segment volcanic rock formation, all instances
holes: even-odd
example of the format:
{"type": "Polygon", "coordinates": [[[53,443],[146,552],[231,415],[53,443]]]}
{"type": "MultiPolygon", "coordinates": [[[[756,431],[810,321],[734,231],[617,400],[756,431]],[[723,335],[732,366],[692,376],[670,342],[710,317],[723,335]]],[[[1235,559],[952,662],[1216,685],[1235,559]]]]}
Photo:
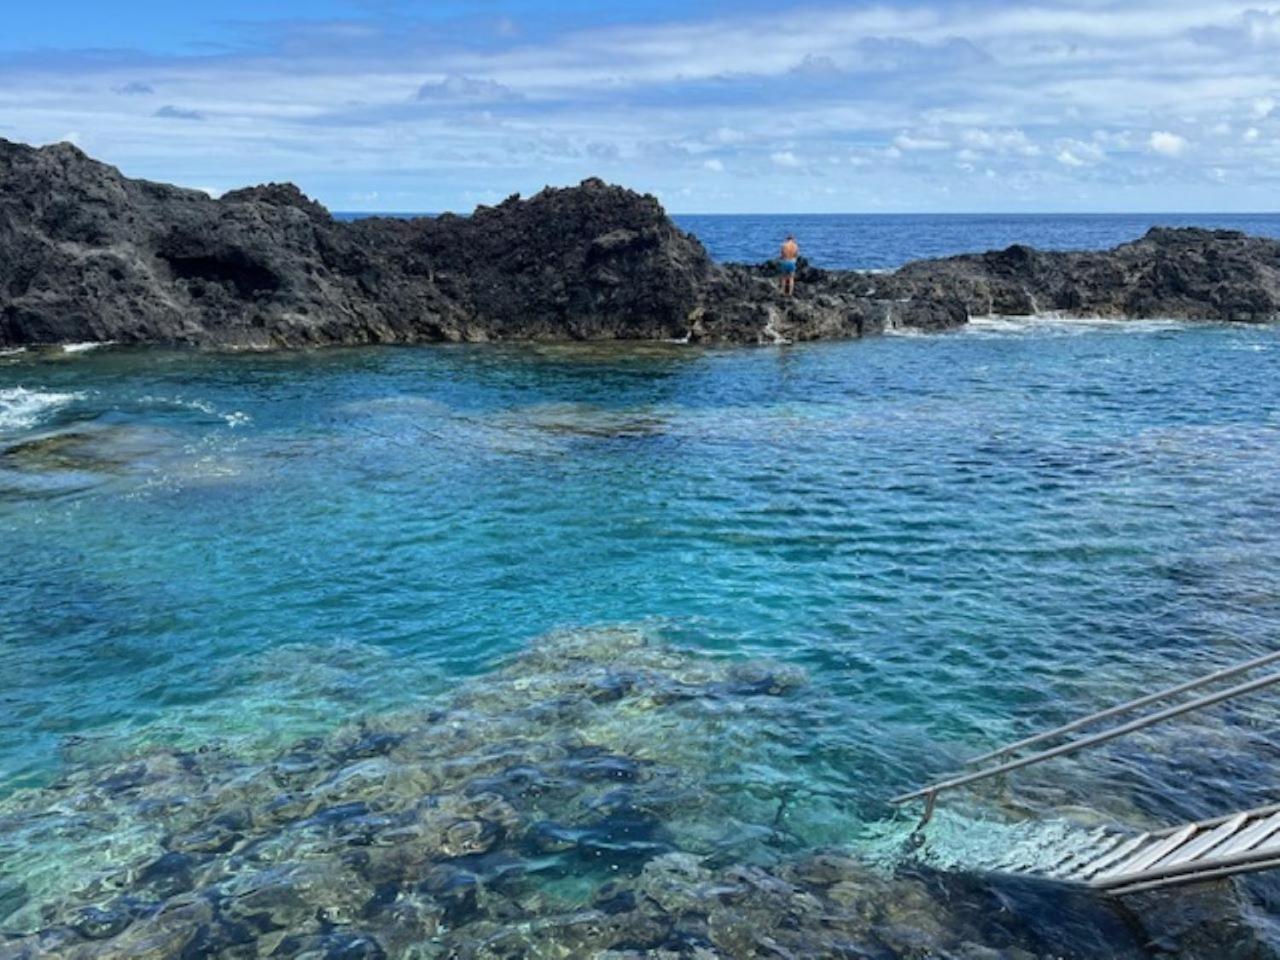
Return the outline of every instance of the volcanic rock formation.
{"type": "Polygon", "coordinates": [[[467,216],[340,222],[290,184],[235,190],[216,200],[201,192],[133,179],[63,143],[38,149],[0,139],[0,346],[93,341],[247,347],[513,339],[675,339],[749,343],[866,335],[895,327],[938,329],[961,325],[972,315],[1059,311],[1085,316],[1267,321],[1280,317],[1280,243],[1225,231],[1156,229],[1139,241],[1098,253],[1045,253],[1018,246],[999,252],[912,263],[890,275],[802,268],[797,298],[781,299],[768,266],[715,265],[697,240],[672,224],[655,198],[590,179],[575,188],[545,190],[525,201],[516,196],[467,216]]]}

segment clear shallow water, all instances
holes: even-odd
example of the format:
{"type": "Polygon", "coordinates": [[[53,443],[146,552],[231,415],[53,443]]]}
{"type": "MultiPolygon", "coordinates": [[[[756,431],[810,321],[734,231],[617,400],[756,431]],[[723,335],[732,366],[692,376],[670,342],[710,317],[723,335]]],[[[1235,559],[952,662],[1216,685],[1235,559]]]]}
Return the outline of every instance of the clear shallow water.
{"type": "MultiPolygon", "coordinates": [[[[215,746],[241,759],[261,758],[359,717],[441,701],[550,633],[618,629],[700,662],[763,660],[808,678],[779,704],[726,695],[705,713],[675,715],[647,737],[661,753],[691,752],[715,804],[682,813],[681,835],[723,855],[758,859],[771,831],[784,829],[790,850],[837,844],[875,858],[896,850],[908,828],[882,801],[1002,741],[1273,647],[1280,618],[1280,331],[1271,328],[1107,323],[991,322],[958,333],[772,349],[700,350],[674,346],[474,346],[233,356],[109,350],[0,356],[0,707],[0,791],[20,810],[29,791],[81,767],[169,746],[215,746]]],[[[1136,825],[1174,822],[1275,799],[1275,699],[1264,696],[1155,731],[944,805],[929,852],[937,863],[983,863],[1015,842],[1035,847],[1050,833],[1109,818],[1136,825]]],[[[26,839],[2,858],[9,884],[61,860],[58,885],[104,862],[62,839],[26,839]]]]}

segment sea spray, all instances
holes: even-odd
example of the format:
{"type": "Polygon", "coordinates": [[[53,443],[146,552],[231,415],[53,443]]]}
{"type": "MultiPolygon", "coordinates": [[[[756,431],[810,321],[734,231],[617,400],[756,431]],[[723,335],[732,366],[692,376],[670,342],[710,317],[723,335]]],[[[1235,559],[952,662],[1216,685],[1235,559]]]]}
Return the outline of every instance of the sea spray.
{"type": "Polygon", "coordinates": [[[67,354],[76,354],[87,353],[101,348],[105,346],[112,345],[116,341],[83,341],[85,342],[64,343],[61,347],[62,351],[67,354]]]}
{"type": "Polygon", "coordinates": [[[57,392],[34,390],[18,387],[0,388],[0,430],[20,430],[32,427],[54,412],[73,402],[85,398],[82,392],[57,392]]]}

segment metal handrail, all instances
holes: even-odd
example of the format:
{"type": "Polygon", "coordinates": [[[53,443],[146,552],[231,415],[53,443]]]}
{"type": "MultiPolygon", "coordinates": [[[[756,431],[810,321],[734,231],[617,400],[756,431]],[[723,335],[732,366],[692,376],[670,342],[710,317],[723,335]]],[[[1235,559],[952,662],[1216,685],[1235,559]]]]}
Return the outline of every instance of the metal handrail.
{"type": "Polygon", "coordinates": [[[1199,871],[1184,871],[1177,874],[1167,873],[1142,882],[1135,882],[1128,885],[1108,888],[1107,892],[1114,895],[1128,895],[1155,890],[1181,883],[1200,882],[1280,868],[1280,857],[1249,860],[1243,859],[1231,864],[1199,871]]]}
{"type": "Polygon", "coordinates": [[[924,820],[928,820],[931,815],[934,801],[939,793],[1016,770],[1057,757],[1073,753],[1156,724],[1169,719],[1280,683],[1280,673],[1268,675],[1182,704],[1176,705],[1105,731],[987,769],[937,782],[915,791],[892,798],[889,802],[895,805],[926,797],[928,803],[924,820]]]}
{"type": "Polygon", "coordinates": [[[1147,695],[1070,722],[965,761],[966,766],[976,765],[1018,751],[1034,744],[1049,740],[1105,719],[1135,710],[1206,685],[1246,672],[1276,661],[1280,661],[1280,651],[1276,651],[1246,662],[1223,669],[1188,682],[1147,695]]]}
{"type": "MultiPolygon", "coordinates": [[[[1259,819],[1280,812],[1280,803],[1274,803],[1248,810],[1219,816],[1196,822],[1197,830],[1205,830],[1219,826],[1243,814],[1252,820],[1259,819]]],[[[1178,825],[1164,829],[1151,831],[1150,836],[1152,840],[1170,836],[1180,829],[1178,825]]]]}

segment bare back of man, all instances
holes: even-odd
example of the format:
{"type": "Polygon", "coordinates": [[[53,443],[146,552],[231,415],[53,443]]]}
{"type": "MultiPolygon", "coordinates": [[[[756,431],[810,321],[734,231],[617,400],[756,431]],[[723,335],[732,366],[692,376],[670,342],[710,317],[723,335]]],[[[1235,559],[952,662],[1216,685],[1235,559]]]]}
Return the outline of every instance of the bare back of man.
{"type": "Polygon", "coordinates": [[[794,292],[795,281],[799,252],[799,247],[793,235],[788,235],[781,248],[780,255],[781,283],[781,290],[784,296],[791,296],[794,292]]]}

